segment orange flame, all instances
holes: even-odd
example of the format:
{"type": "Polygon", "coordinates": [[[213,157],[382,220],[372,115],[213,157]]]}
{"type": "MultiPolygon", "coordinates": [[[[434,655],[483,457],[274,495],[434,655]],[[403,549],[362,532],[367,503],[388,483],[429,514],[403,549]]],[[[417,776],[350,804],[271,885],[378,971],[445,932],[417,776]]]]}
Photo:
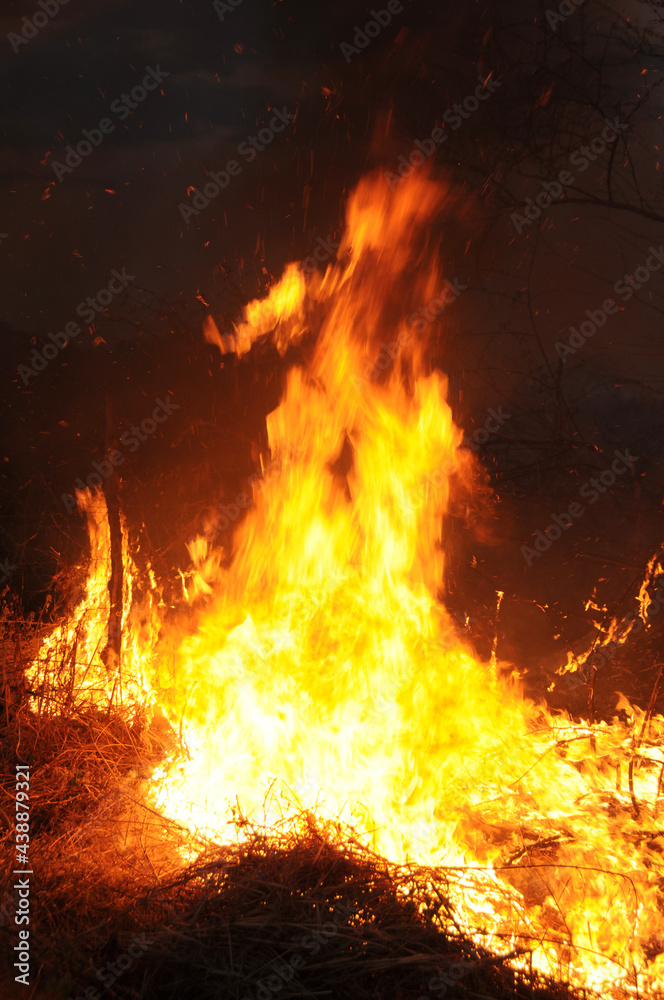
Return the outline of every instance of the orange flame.
{"type": "MultiPolygon", "coordinates": [[[[595,989],[640,991],[664,986],[660,903],[661,841],[655,819],[664,719],[655,717],[629,793],[615,787],[616,766],[633,756],[632,731],[623,725],[574,723],[524,699],[515,680],[502,679],[497,664],[480,662],[458,636],[436,596],[444,577],[440,527],[456,479],[468,481],[473,472],[446,399],[446,379],[427,365],[427,344],[413,335],[405,318],[441,288],[429,227],[451,201],[448,190],[417,174],[390,192],[380,177],[364,179],[350,199],[339,261],[306,278],[291,264],[265,299],[250,304],[232,334],[222,336],[210,319],[205,335],[223,350],[246,354],[258,339],[270,337],[282,353],[311,333],[316,347],[302,350],[308,361],[290,371],[282,404],[267,418],[271,457],[290,456],[264,484],[237,533],[230,568],[199,538],[189,549],[202,571],[193,592],[208,599],[195,633],[181,636],[169,675],[164,664],[152,694],[184,734],[189,756],[154,774],[153,801],[163,812],[204,835],[226,840],[233,807],[270,823],[307,807],[352,825],[388,858],[463,867],[457,900],[463,928],[485,944],[495,934],[505,950],[524,942],[533,949],[533,966],[595,989]],[[632,792],[642,805],[638,820],[632,808],[632,792]]],[[[644,714],[627,705],[637,731],[644,714]]]]}

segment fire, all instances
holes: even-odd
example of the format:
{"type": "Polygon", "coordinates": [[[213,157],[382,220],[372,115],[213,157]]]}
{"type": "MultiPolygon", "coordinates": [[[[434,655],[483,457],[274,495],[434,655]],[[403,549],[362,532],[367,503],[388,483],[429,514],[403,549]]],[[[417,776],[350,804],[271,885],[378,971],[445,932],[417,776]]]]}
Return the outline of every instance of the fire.
{"type": "MultiPolygon", "coordinates": [[[[626,705],[635,726],[575,723],[523,698],[515,671],[479,660],[459,636],[437,596],[444,578],[441,528],[453,489],[472,480],[473,468],[446,399],[446,380],[427,363],[427,340],[413,334],[406,318],[442,288],[430,229],[450,202],[448,190],[419,175],[390,192],[380,177],[364,178],[348,202],[346,233],[334,264],[306,278],[292,264],[265,299],[251,303],[232,333],[222,335],[210,318],[204,334],[224,352],[248,353],[256,339],[269,336],[282,354],[299,345],[301,363],[291,368],[282,404],[268,417],[270,475],[255,477],[253,506],[237,530],[230,560],[199,537],[189,547],[197,568],[189,582],[190,597],[206,602],[192,634],[167,635],[175,655],[161,658],[151,633],[126,647],[126,666],[144,697],[157,702],[183,736],[188,752],[152,776],[154,807],[200,834],[220,840],[231,836],[233,811],[272,824],[307,808],[351,826],[389,859],[458,868],[458,906],[463,928],[484,943],[530,947],[535,968],[602,991],[664,988],[659,879],[662,845],[656,814],[664,721],[626,705]]],[[[94,552],[108,547],[100,517],[91,508],[94,552]]],[[[110,571],[102,566],[94,576],[98,588],[110,571]]]]}
{"type": "Polygon", "coordinates": [[[32,689],[39,692],[36,707],[39,712],[52,710],[60,701],[64,687],[67,697],[73,696],[78,700],[103,704],[113,700],[148,706],[154,704],[154,695],[146,678],[150,658],[157,639],[159,616],[158,588],[148,565],[149,585],[140,602],[136,601],[138,574],[128,549],[126,527],[123,522],[123,559],[122,614],[115,626],[121,637],[122,662],[131,666],[127,671],[110,671],[104,653],[113,637],[109,630],[111,603],[108,584],[112,573],[110,529],[106,504],[102,494],[85,489],[76,491],[77,502],[86,515],[91,556],[84,593],[69,621],[54,629],[44,642],[29,675],[32,689]],[[71,663],[76,664],[76,692],[70,691],[69,679],[58,676],[62,667],[68,668],[71,663]]]}

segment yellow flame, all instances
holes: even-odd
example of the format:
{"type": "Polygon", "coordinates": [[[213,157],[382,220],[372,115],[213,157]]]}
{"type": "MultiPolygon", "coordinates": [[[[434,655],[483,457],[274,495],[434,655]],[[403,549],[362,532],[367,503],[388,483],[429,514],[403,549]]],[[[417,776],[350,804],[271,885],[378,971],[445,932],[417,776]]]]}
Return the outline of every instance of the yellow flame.
{"type": "MultiPolygon", "coordinates": [[[[640,842],[628,795],[615,792],[615,763],[629,751],[630,735],[618,726],[574,726],[527,702],[512,683],[499,680],[497,663],[480,663],[457,635],[435,596],[442,580],[441,526],[453,477],[470,474],[446,397],[446,379],[425,365],[426,344],[412,335],[405,318],[441,288],[427,233],[433,215],[446,205],[448,193],[426,179],[410,180],[391,194],[379,179],[364,179],[350,199],[338,263],[305,282],[293,264],[265,299],[251,303],[222,350],[249,351],[254,341],[269,335],[282,353],[308,331],[316,335],[309,363],[291,370],[282,404],[267,419],[272,456],[295,447],[297,458],[266,486],[236,535],[232,566],[218,571],[213,595],[195,634],[182,638],[171,687],[161,693],[174,718],[183,711],[191,759],[156,786],[157,801],[168,814],[212,836],[222,837],[233,805],[269,823],[300,807],[312,805],[363,830],[378,850],[392,859],[485,867],[485,896],[465,888],[458,901],[467,924],[532,944],[535,966],[550,972],[565,969],[576,982],[606,989],[647,968],[645,945],[655,926],[661,932],[656,879],[660,856],[640,842]],[[511,861],[536,867],[504,869],[511,861]]],[[[656,799],[658,750],[638,771],[638,796],[643,802],[656,799]]],[[[662,974],[659,957],[648,966],[651,984],[662,974]]]]}
{"type": "MultiPolygon", "coordinates": [[[[234,807],[269,824],[306,806],[350,824],[391,860],[460,866],[457,903],[463,928],[486,944],[496,934],[503,950],[516,944],[532,946],[534,967],[596,989],[640,991],[664,986],[663,929],[660,905],[661,842],[656,815],[664,720],[656,716],[630,782],[615,783],[635,752],[632,736],[644,717],[625,702],[631,724],[576,724],[526,700],[496,662],[482,663],[461,640],[437,597],[443,578],[441,525],[456,480],[468,481],[473,471],[446,399],[446,379],[427,365],[427,343],[413,334],[406,318],[442,289],[429,229],[451,199],[448,191],[420,175],[403,182],[392,193],[378,176],[363,180],[349,200],[346,231],[336,263],[306,279],[292,264],[265,299],[250,304],[233,334],[222,336],[210,319],[205,334],[223,350],[246,354],[259,338],[271,337],[281,352],[311,333],[315,347],[302,350],[307,360],[290,371],[282,404],[267,418],[271,458],[279,472],[258,482],[254,505],[237,529],[230,566],[199,539],[189,549],[199,570],[191,597],[208,600],[193,633],[176,636],[176,655],[152,668],[152,695],[183,733],[189,754],[154,775],[153,802],[169,816],[215,839],[226,839],[234,807]]],[[[90,507],[98,551],[108,547],[90,507]]],[[[101,602],[100,576],[85,600],[101,602]]]]}
{"type": "Polygon", "coordinates": [[[154,702],[154,692],[145,675],[157,640],[160,616],[159,591],[149,565],[147,571],[150,583],[140,601],[135,600],[137,570],[128,550],[126,526],[122,517],[123,567],[122,615],[118,626],[120,630],[123,670],[113,670],[104,664],[102,655],[108,643],[111,602],[109,587],[112,571],[110,531],[106,502],[101,491],[76,490],[77,505],[86,516],[90,549],[90,559],[84,594],[67,621],[53,630],[42,643],[39,653],[27,674],[33,690],[39,691],[39,711],[52,711],[62,704],[63,688],[80,704],[89,703],[100,705],[118,704],[149,705],[154,702]],[[69,689],[69,679],[60,677],[62,664],[75,666],[75,691],[69,689]]]}

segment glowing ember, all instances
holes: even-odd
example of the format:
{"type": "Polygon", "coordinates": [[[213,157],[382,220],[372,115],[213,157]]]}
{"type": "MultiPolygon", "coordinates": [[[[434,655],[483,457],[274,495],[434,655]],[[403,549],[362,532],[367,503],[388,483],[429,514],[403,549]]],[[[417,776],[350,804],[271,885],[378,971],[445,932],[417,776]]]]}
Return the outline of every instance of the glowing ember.
{"type": "MultiPolygon", "coordinates": [[[[659,882],[662,843],[655,816],[664,721],[656,716],[645,730],[631,786],[641,814],[636,817],[630,790],[616,791],[616,765],[635,755],[632,730],[618,724],[576,724],[522,698],[514,673],[509,681],[465,647],[435,596],[444,578],[440,533],[453,476],[469,482],[473,470],[447,403],[445,379],[426,367],[426,343],[413,339],[405,318],[442,287],[427,229],[450,195],[420,175],[400,184],[393,193],[380,178],[364,179],[350,199],[340,262],[305,279],[292,264],[264,301],[251,303],[233,335],[221,335],[210,319],[205,334],[223,350],[246,354],[257,337],[270,336],[280,351],[314,333],[315,347],[302,345],[307,363],[291,369],[283,402],[267,419],[272,462],[288,454],[279,474],[267,479],[236,536],[229,569],[199,538],[190,547],[200,572],[192,578],[190,593],[209,595],[195,633],[177,637],[174,661],[157,661],[150,638],[126,640],[127,669],[140,689],[142,672],[155,679],[149,693],[184,736],[189,755],[153,776],[153,801],[163,813],[212,838],[228,839],[232,808],[270,823],[308,807],[352,825],[389,859],[469,867],[456,899],[465,931],[503,951],[521,944],[533,948],[535,967],[600,990],[664,987],[659,882]],[[380,372],[379,356],[392,359],[380,372]]],[[[109,546],[98,518],[93,550],[109,546]]],[[[644,714],[627,706],[639,733],[644,714]]],[[[108,567],[94,577],[101,587],[108,567]]]]}

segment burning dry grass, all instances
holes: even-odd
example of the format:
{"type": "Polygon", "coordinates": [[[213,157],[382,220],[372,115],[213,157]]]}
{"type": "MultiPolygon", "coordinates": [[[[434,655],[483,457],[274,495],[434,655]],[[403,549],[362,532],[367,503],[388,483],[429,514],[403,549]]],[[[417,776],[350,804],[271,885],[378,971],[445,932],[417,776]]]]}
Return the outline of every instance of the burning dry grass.
{"type": "Polygon", "coordinates": [[[357,843],[320,828],[304,815],[300,834],[253,830],[248,840],[235,847],[210,849],[191,867],[150,893],[145,903],[150,913],[160,912],[162,923],[154,928],[150,955],[134,983],[137,994],[126,994],[170,1000],[185,998],[257,997],[265,1000],[274,993],[292,997],[327,996],[352,1000],[443,995],[451,989],[454,996],[567,996],[565,988],[553,989],[527,975],[514,973],[503,960],[474,948],[458,934],[447,898],[444,872],[392,866],[357,843]],[[419,911],[424,899],[428,904],[426,916],[419,911]]]}
{"type": "MultiPolygon", "coordinates": [[[[270,1000],[271,996],[352,998],[537,997],[571,995],[542,974],[604,989],[615,999],[638,993],[638,982],[662,983],[660,847],[655,826],[659,758],[628,765],[643,741],[622,724],[590,727],[554,718],[503,677],[495,655],[485,664],[463,643],[438,597],[444,576],[442,525],[456,491],[473,478],[447,398],[446,378],[426,361],[426,344],[407,336],[405,316],[439,288],[438,259],[429,238],[431,214],[450,202],[451,193],[423,178],[390,193],[378,177],[361,182],[350,201],[344,244],[351,258],[308,281],[291,266],[262,302],[249,304],[233,343],[242,352],[269,336],[280,353],[315,334],[315,349],[289,373],[282,401],[267,419],[268,461],[297,455],[258,490],[229,550],[210,551],[207,537],[196,540],[205,609],[176,621],[149,566],[139,573],[117,495],[80,494],[90,537],[90,570],[75,609],[43,639],[28,671],[15,655],[5,716],[7,771],[20,759],[31,764],[31,957],[53,996],[142,1000],[270,1000]],[[366,374],[386,343],[400,345],[380,379],[366,374]],[[433,490],[422,488],[440,468],[448,470],[433,490]],[[623,773],[629,774],[629,796],[620,790],[623,773]],[[206,844],[184,827],[206,831],[206,844]]],[[[11,862],[12,830],[3,842],[11,862]]]]}
{"type": "MultiPolygon", "coordinates": [[[[310,813],[302,813],[297,828],[250,826],[238,813],[233,820],[242,842],[228,846],[196,844],[189,833],[152,812],[142,803],[145,780],[170,743],[164,728],[111,706],[105,711],[80,706],[72,695],[53,713],[35,713],[24,698],[4,707],[2,722],[3,806],[3,957],[11,953],[17,931],[13,922],[13,809],[14,764],[19,760],[31,762],[31,864],[34,872],[31,926],[33,980],[40,969],[35,997],[61,998],[85,996],[137,1000],[268,1000],[272,997],[391,998],[494,997],[563,998],[580,996],[527,970],[527,948],[519,955],[523,970],[515,971],[508,962],[516,953],[498,956],[465,938],[455,919],[450,890],[453,881],[472,877],[466,872],[391,864],[361,844],[352,832],[338,824],[321,825],[310,813]],[[182,863],[180,847],[201,851],[193,863],[182,863]]],[[[15,659],[5,674],[5,688],[21,692],[21,663],[15,659]]]]}

